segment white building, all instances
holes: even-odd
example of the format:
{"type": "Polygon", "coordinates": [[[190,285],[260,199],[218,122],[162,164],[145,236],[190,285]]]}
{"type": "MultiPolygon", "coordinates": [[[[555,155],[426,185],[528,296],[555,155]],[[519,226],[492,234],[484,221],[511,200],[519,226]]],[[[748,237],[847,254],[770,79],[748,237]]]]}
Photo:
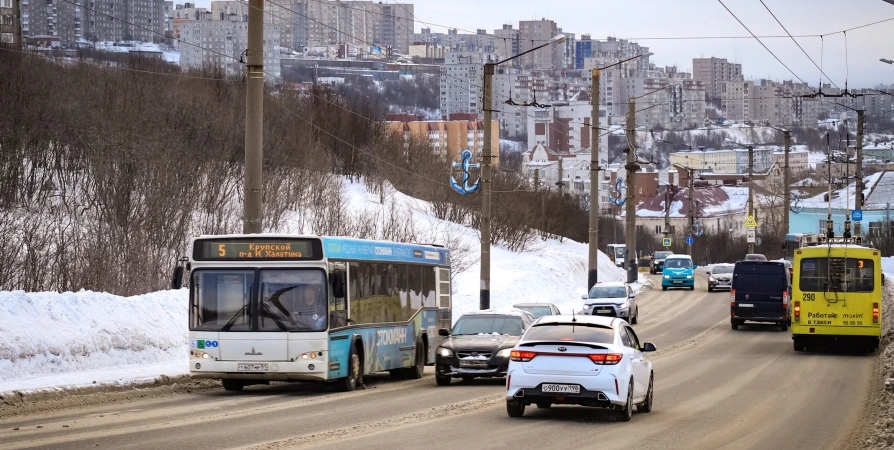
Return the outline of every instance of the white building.
{"type": "MultiPolygon", "coordinates": [[[[534,109],[532,115],[526,116],[527,126],[528,148],[533,150],[537,144],[541,144],[550,150],[562,154],[574,154],[590,148],[592,106],[589,100],[578,100],[576,101],[551,101],[551,108],[539,109],[534,109]]],[[[597,135],[600,135],[600,161],[607,160],[608,138],[606,130],[608,126],[608,120],[605,107],[600,105],[599,113],[601,130],[597,130],[597,135]]]]}
{"type": "MultiPolygon", "coordinates": [[[[196,20],[184,22],[180,25],[180,39],[193,45],[184,44],[180,46],[180,65],[184,68],[200,68],[204,66],[218,66],[224,68],[228,74],[235,75],[243,73],[245,66],[239,61],[246,59],[241,55],[248,46],[248,23],[244,21],[228,20],[196,20]]],[[[278,25],[264,24],[264,70],[268,83],[280,77],[280,33],[278,25]]]]}
{"type": "MultiPolygon", "coordinates": [[[[670,164],[679,166],[699,171],[730,174],[743,174],[748,173],[748,149],[706,149],[702,148],[697,150],[676,152],[670,154],[670,164]]],[[[772,167],[777,161],[774,148],[753,148],[754,162],[753,173],[763,173],[772,167]]]]}

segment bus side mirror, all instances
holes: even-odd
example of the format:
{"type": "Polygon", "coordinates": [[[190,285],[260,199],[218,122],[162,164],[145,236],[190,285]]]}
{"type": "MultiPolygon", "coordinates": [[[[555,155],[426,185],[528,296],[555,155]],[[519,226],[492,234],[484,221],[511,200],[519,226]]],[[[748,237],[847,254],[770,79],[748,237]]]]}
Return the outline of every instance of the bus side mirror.
{"type": "Polygon", "coordinates": [[[331,272],[329,277],[332,288],[333,293],[333,297],[338,298],[345,298],[346,283],[345,274],[342,270],[336,270],[331,272]]]}
{"type": "Polygon", "coordinates": [[[182,286],[183,277],[184,273],[184,267],[180,265],[175,267],[173,272],[171,284],[171,289],[180,289],[182,286]]]}

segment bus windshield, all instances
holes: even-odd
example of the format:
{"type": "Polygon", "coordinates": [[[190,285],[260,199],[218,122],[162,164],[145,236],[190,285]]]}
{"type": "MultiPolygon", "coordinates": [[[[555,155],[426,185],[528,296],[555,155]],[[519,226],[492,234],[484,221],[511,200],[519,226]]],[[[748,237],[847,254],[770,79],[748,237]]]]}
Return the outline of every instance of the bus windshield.
{"type": "Polygon", "coordinates": [[[665,262],[665,268],[674,269],[687,269],[691,268],[691,261],[687,259],[678,258],[680,259],[667,259],[665,262]]]}
{"type": "Polygon", "coordinates": [[[800,263],[799,290],[807,292],[871,292],[875,291],[874,274],[874,263],[872,259],[848,258],[804,258],[800,263]]]}
{"type": "Polygon", "coordinates": [[[191,329],[199,331],[286,331],[291,332],[324,331],[327,327],[328,312],[325,273],[320,269],[265,269],[258,272],[257,278],[254,270],[205,270],[193,272],[191,304],[191,329]]]}

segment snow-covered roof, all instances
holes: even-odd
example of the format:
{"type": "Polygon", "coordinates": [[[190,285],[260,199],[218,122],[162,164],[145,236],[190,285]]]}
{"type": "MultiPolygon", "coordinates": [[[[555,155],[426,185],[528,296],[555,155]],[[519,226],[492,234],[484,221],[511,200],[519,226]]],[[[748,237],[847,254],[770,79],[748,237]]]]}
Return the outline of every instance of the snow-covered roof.
{"type": "MultiPolygon", "coordinates": [[[[698,188],[693,190],[693,199],[699,203],[699,217],[710,217],[727,214],[744,212],[747,206],[748,186],[712,186],[698,188]]],[[[655,197],[648,198],[637,205],[637,217],[665,217],[665,198],[663,194],[655,197]]],[[[680,188],[675,195],[670,206],[670,217],[675,218],[689,217],[689,188],[680,188]]],[[[762,195],[756,190],[754,197],[756,203],[761,202],[762,195]]]]}
{"type": "MultiPolygon", "coordinates": [[[[847,185],[847,188],[834,190],[832,197],[828,203],[825,199],[825,192],[801,201],[800,206],[807,208],[815,208],[819,209],[831,207],[833,209],[844,209],[855,206],[856,190],[856,181],[847,185]]],[[[891,172],[886,171],[873,174],[864,178],[864,186],[863,193],[866,197],[866,204],[869,205],[872,189],[884,174],[888,174],[891,172]]],[[[887,175],[885,183],[885,192],[889,192],[889,197],[880,196],[876,198],[880,201],[887,198],[889,202],[891,198],[890,190],[891,175],[887,175]]],[[[880,205],[884,208],[884,203],[880,205]]]]}
{"type": "Polygon", "coordinates": [[[870,193],[865,200],[864,206],[883,208],[894,201],[894,171],[886,171],[881,173],[879,178],[871,189],[870,193]]]}

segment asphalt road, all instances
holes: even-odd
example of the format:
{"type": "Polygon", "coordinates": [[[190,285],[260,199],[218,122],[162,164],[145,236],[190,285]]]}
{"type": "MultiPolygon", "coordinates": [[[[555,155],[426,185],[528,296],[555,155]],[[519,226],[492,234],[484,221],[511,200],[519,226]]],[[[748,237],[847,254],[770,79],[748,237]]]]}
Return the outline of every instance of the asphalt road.
{"type": "Polygon", "coordinates": [[[392,382],[387,375],[367,377],[367,389],[341,394],[316,385],[255,386],[234,394],[222,390],[127,402],[119,405],[56,411],[0,421],[0,448],[120,448],[173,449],[272,448],[369,449],[424,448],[428,450],[466,448],[663,448],[808,449],[862,447],[851,433],[861,425],[863,406],[867,399],[875,356],[794,353],[789,333],[770,326],[746,326],[732,332],[728,318],[729,293],[707,293],[704,275],[699,275],[695,291],[650,290],[640,295],[640,323],[634,327],[642,340],[655,343],[659,350],[652,357],[656,379],[654,412],[635,415],[630,423],[618,423],[597,410],[567,406],[541,410],[530,406],[522,419],[510,419],[505,412],[504,380],[456,382],[447,387],[436,387],[430,367],[422,380],[392,382]]]}

